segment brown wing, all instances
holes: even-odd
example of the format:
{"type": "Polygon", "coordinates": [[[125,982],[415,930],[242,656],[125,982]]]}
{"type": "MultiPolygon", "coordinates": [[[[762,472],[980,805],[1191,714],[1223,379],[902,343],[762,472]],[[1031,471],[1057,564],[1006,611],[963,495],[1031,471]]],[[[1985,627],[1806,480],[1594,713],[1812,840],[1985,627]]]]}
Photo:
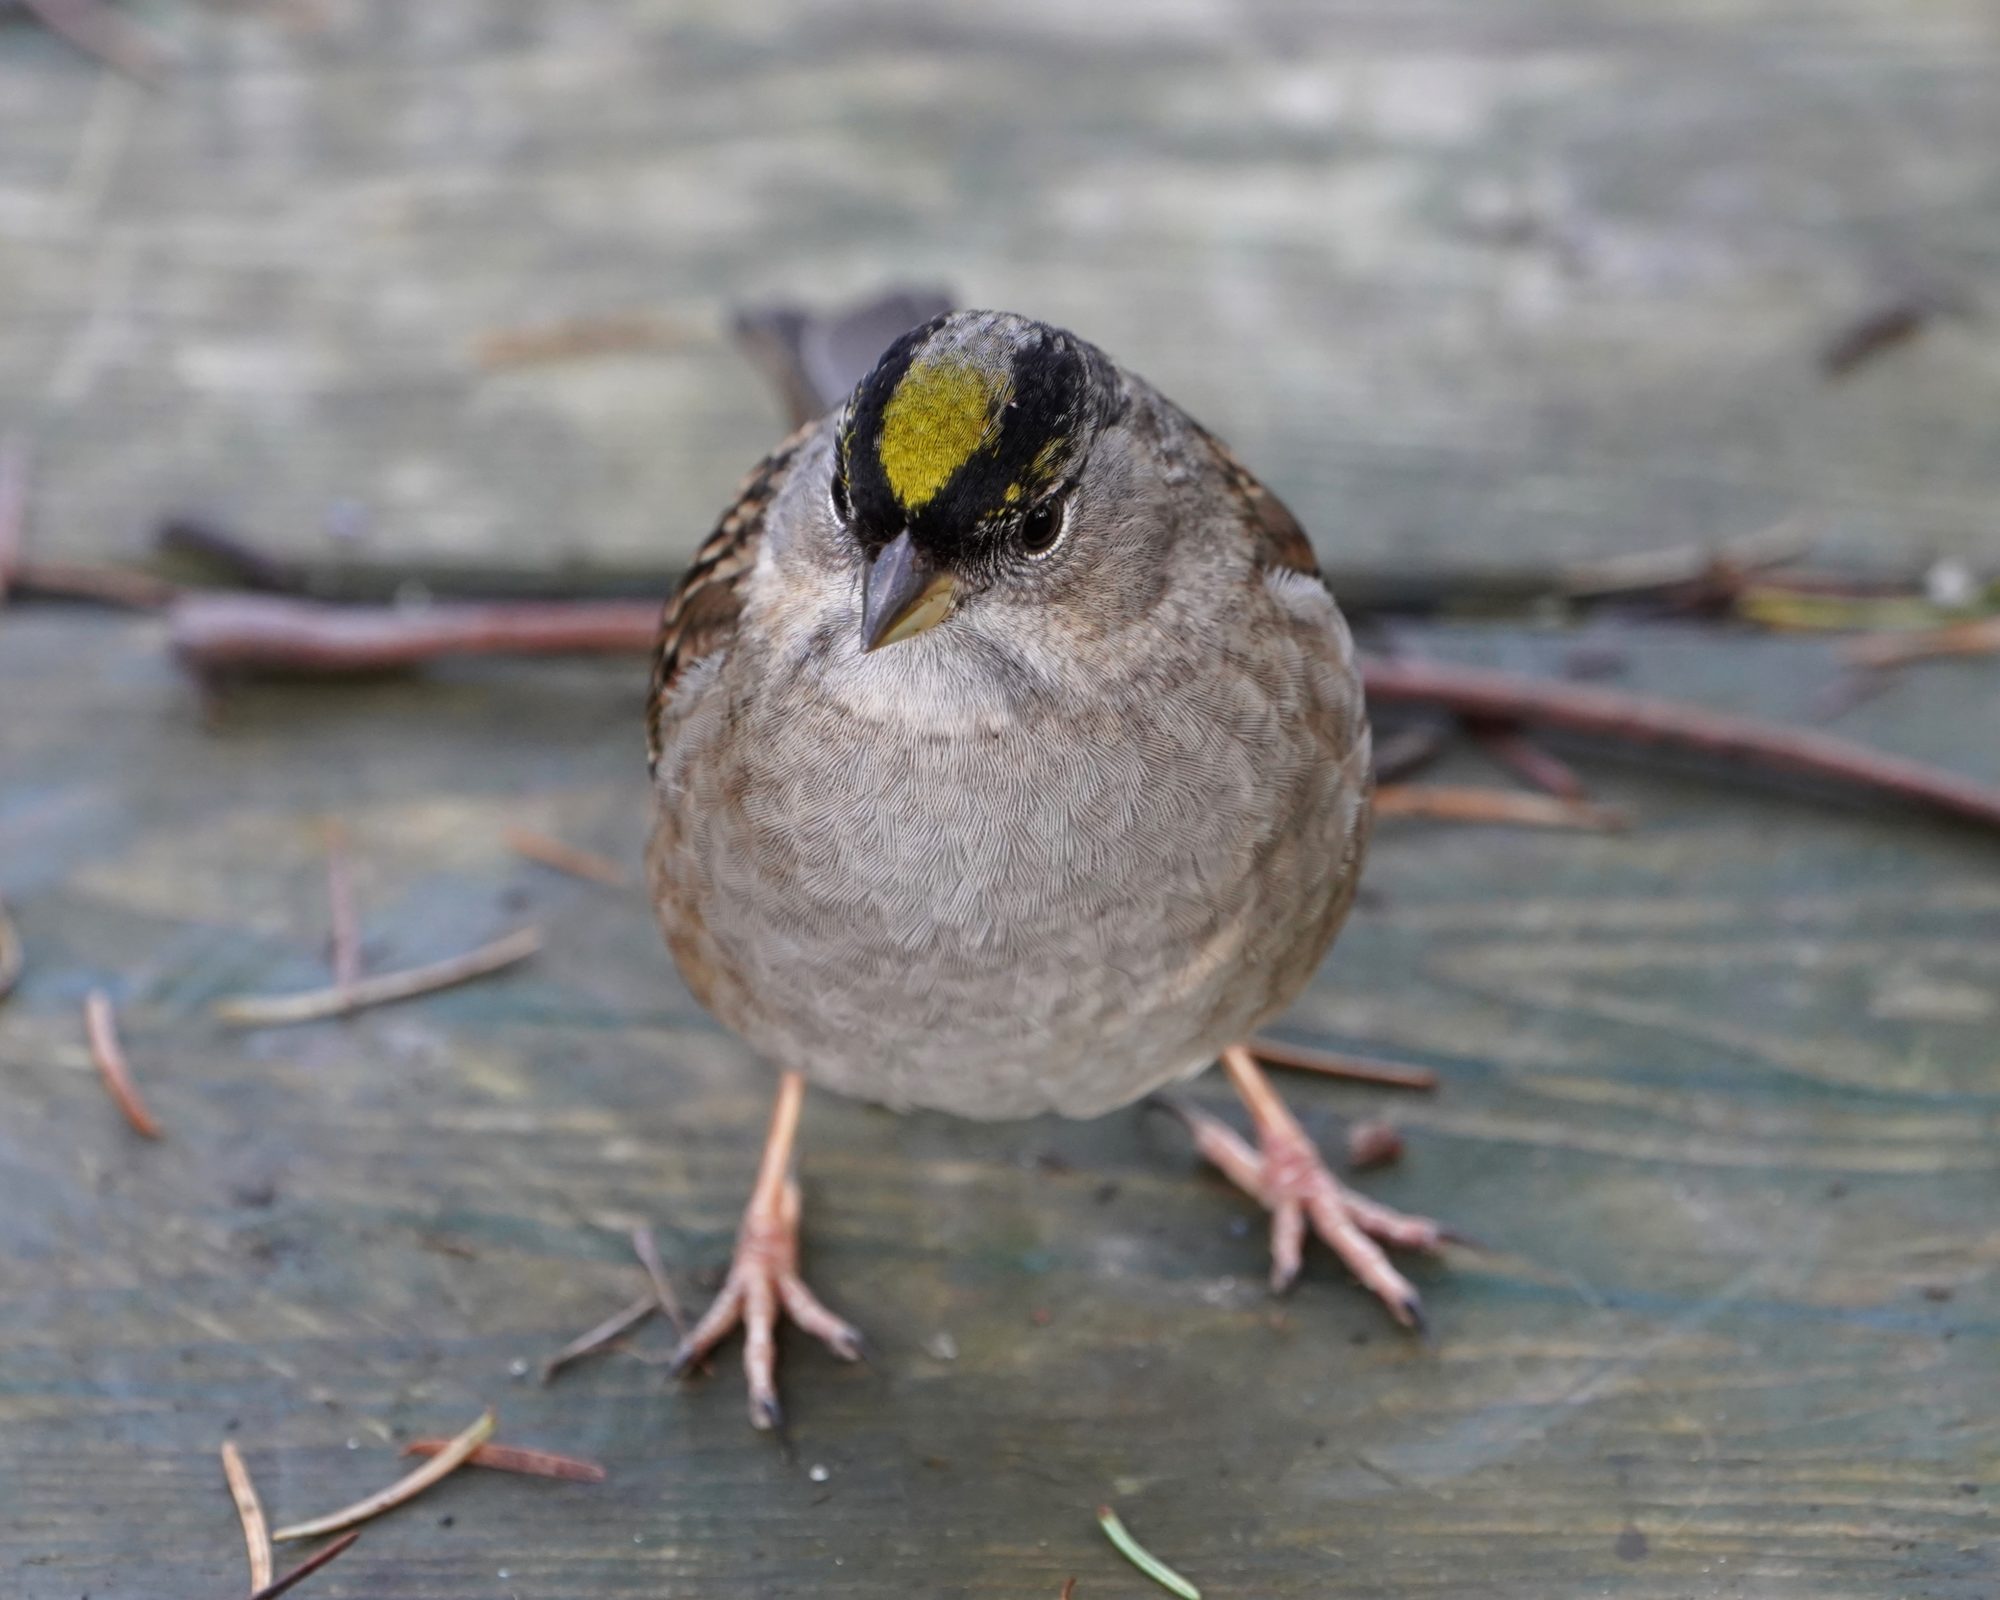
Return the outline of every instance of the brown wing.
{"type": "Polygon", "coordinates": [[[1321,572],[1310,540],[1292,513],[1234,454],[1222,441],[1190,419],[1190,425],[1209,449],[1219,470],[1224,474],[1235,497],[1240,501],[1258,538],[1260,559],[1266,568],[1285,568],[1316,576],[1321,572]]]}
{"type": "MultiPolygon", "coordinates": [[[[1205,444],[1251,529],[1257,559],[1263,571],[1290,570],[1325,582],[1308,536],[1288,508],[1213,435],[1192,422],[1193,430],[1205,444]]],[[[1352,636],[1336,608],[1329,613],[1330,626],[1320,637],[1339,667],[1339,680],[1345,683],[1322,708],[1322,727],[1329,747],[1344,763],[1357,764],[1366,782],[1370,756],[1370,730],[1359,675],[1355,672],[1352,636]]],[[[1343,877],[1358,873],[1358,858],[1368,833],[1365,822],[1350,841],[1349,859],[1341,868],[1343,877]]]]}
{"type": "Polygon", "coordinates": [[[795,432],[753,468],[663,610],[646,713],[649,768],[657,764],[661,751],[661,712],[683,667],[726,646],[734,634],[742,603],[740,584],[757,560],[767,508],[790,464],[816,426],[815,422],[795,432]]]}

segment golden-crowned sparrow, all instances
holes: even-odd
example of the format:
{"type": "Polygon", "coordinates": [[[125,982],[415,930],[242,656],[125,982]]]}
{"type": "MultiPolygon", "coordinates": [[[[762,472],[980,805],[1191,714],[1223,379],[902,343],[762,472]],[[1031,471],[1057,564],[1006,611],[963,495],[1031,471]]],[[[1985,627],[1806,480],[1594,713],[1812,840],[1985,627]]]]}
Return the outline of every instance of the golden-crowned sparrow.
{"type": "Polygon", "coordinates": [[[1377,1243],[1435,1247],[1438,1228],[1358,1197],[1336,1181],[1242,1043],[1303,988],[1349,910],[1369,825],[1370,741],[1349,633],[1294,517],[1211,435],[1152,388],[1070,333],[1008,313],[940,315],[896,340],[838,412],[793,434],[754,471],[666,608],[647,721],[658,812],[648,857],[652,891],[673,957],[696,997],[782,1071],[777,1110],[726,1288],[677,1354],[683,1368],[743,1320],[754,1423],[777,1420],[772,1328],[779,1309],[850,1358],[859,1336],[811,1295],[796,1269],[798,1192],[789,1170],[804,1080],[874,1101],[983,1118],[1101,1114],[1221,1059],[1254,1117],[1261,1149],[1206,1116],[1191,1119],[1203,1153],[1273,1212],[1274,1282],[1291,1280],[1310,1224],[1406,1325],[1418,1320],[1418,1298],[1377,1243]]]}

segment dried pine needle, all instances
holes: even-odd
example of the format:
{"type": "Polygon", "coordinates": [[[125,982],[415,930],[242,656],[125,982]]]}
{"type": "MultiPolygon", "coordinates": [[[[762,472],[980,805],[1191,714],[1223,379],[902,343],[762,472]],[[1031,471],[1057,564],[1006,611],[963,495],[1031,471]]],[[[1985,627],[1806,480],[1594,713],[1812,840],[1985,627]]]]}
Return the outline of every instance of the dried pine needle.
{"type": "Polygon", "coordinates": [[[1410,817],[1441,821],[1574,829],[1599,832],[1620,831],[1629,826],[1629,819],[1617,809],[1585,802],[1509,790],[1437,785],[1385,785],[1376,791],[1373,808],[1379,817],[1410,817]]]}
{"type": "Polygon", "coordinates": [[[325,829],[331,956],[336,989],[350,992],[362,977],[362,938],[346,847],[346,830],[338,820],[329,819],[325,829]]]}
{"type": "Polygon", "coordinates": [[[273,1536],[275,1542],[290,1542],[347,1529],[406,1503],[456,1470],[493,1436],[497,1423],[497,1415],[490,1407],[472,1426],[448,1442],[444,1450],[396,1483],[346,1508],[309,1521],[279,1529],[273,1536]]]}
{"type": "Polygon", "coordinates": [[[627,871],[608,857],[536,831],[517,827],[508,827],[502,832],[507,849],[518,855],[561,872],[618,889],[630,888],[631,878],[627,871]]]}
{"type": "Polygon", "coordinates": [[[644,1223],[633,1230],[634,1251],[652,1284],[660,1306],[680,1338],[685,1339],[688,1328],[660,1256],[652,1229],[644,1223]]]}
{"type": "Polygon", "coordinates": [[[1355,1082],[1423,1091],[1435,1090],[1439,1079],[1431,1069],[1311,1048],[1259,1036],[1252,1040],[1248,1049],[1253,1058],[1266,1065],[1302,1070],[1355,1082]]]}
{"type": "Polygon", "coordinates": [[[249,1562],[252,1591],[267,1589],[273,1580],[273,1551],[267,1521],[257,1492],[234,1442],[225,1441],[221,1447],[221,1458],[227,1482],[241,1521],[249,1562]]]}
{"type": "Polygon", "coordinates": [[[219,1020],[237,1026],[281,1025],[328,1018],[441,990],[495,972],[529,958],[542,948],[542,936],[536,928],[526,928],[462,955],[419,967],[365,977],[353,983],[289,995],[239,997],[218,1002],[214,1011],[219,1020]]]}
{"type": "Polygon", "coordinates": [[[1502,724],[1474,723],[1468,728],[1474,740],[1493,762],[1509,771],[1535,791],[1569,801],[1587,801],[1588,795],[1582,779],[1567,764],[1516,728],[1502,724]]]}
{"type": "Polygon", "coordinates": [[[1843,652],[1846,659],[1856,665],[1876,668],[1889,667],[1937,657],[2000,653],[2000,618],[1987,617],[1912,631],[1871,634],[1852,641],[1843,652]]]}
{"type": "Polygon", "coordinates": [[[275,1600],[353,1546],[360,1537],[358,1531],[348,1533],[271,1583],[253,1593],[248,1600],[275,1600]]]}
{"type": "Polygon", "coordinates": [[[1138,1544],[1111,1507],[1101,1505],[1097,1512],[1098,1522],[1115,1548],[1143,1573],[1183,1600],[1201,1600],[1200,1591],[1190,1582],[1138,1544]]]}
{"type": "Polygon", "coordinates": [[[578,1337],[543,1362],[539,1380],[545,1385],[566,1365],[601,1348],[660,1310],[661,1304],[655,1292],[651,1292],[578,1337]]]}
{"type": "Polygon", "coordinates": [[[91,1056],[111,1096],[133,1129],[148,1139],[162,1138],[162,1130],[141,1099],[133,1082],[118,1038],[115,1016],[110,999],[102,990],[93,990],[86,999],[85,1012],[86,1034],[91,1056]]]}
{"type": "MultiPolygon", "coordinates": [[[[477,1448],[466,1461],[469,1466],[584,1483],[601,1483],[607,1479],[606,1469],[595,1462],[545,1451],[487,1443],[477,1448]]],[[[435,1457],[449,1447],[451,1441],[437,1438],[422,1438],[410,1441],[401,1452],[403,1456],[435,1457]]]]}

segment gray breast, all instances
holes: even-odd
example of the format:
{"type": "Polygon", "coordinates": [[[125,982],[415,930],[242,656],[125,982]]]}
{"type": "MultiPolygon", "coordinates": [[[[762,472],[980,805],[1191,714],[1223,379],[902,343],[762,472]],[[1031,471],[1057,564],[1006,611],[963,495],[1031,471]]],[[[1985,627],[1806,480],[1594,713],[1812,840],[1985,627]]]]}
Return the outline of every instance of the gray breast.
{"type": "Polygon", "coordinates": [[[1317,649],[1280,627],[1258,660],[1225,659],[1102,699],[1033,702],[949,734],[891,733],[794,675],[727,661],[702,682],[662,765],[660,815],[651,856],[657,903],[676,959],[699,999],[776,1064],[858,1097],[979,1117],[1100,1113],[1203,1065],[1288,1002],[1308,978],[1346,913],[1365,828],[1366,737],[1346,653],[1317,649]]]}

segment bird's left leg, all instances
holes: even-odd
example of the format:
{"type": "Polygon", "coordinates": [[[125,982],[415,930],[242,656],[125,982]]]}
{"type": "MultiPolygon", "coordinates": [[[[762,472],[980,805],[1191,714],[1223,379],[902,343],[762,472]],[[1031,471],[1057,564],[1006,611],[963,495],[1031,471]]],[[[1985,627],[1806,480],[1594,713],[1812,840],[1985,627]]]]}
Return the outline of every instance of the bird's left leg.
{"type": "Polygon", "coordinates": [[[1282,1293],[1298,1276],[1308,1224],[1405,1327],[1422,1328],[1422,1303],[1416,1290],[1388,1260],[1382,1244],[1434,1251],[1447,1236],[1436,1222],[1394,1211],[1357,1193],[1338,1180],[1245,1046],[1223,1050],[1222,1064],[1253,1119],[1259,1141],[1255,1150],[1221,1120],[1183,1104],[1172,1106],[1191,1131],[1199,1152],[1272,1214],[1272,1289],[1282,1293]]]}

